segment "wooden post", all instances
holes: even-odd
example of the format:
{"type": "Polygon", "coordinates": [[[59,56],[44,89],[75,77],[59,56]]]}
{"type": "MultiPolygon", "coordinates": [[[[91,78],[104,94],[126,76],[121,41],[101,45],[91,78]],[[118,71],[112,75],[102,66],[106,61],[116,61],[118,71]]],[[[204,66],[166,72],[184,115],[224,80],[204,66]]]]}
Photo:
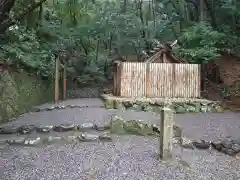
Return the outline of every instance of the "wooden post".
{"type": "Polygon", "coordinates": [[[160,115],[161,119],[160,120],[160,136],[159,140],[160,144],[160,157],[162,160],[166,160],[172,157],[172,146],[173,130],[174,112],[169,108],[165,107],[161,110],[160,115]]]}
{"type": "Polygon", "coordinates": [[[66,100],[67,96],[67,91],[66,93],[67,89],[66,91],[67,88],[66,77],[66,64],[64,64],[63,71],[63,100],[66,100]]]}
{"type": "Polygon", "coordinates": [[[60,59],[56,58],[55,65],[55,103],[58,103],[59,101],[59,60],[60,59]]]}
{"type": "Polygon", "coordinates": [[[117,80],[118,76],[117,78],[118,74],[118,67],[117,63],[114,63],[113,66],[112,70],[113,68],[113,73],[112,71],[113,75],[113,95],[115,96],[119,95],[117,94],[118,92],[117,88],[118,88],[117,84],[117,80]]]}
{"type": "Polygon", "coordinates": [[[150,84],[150,63],[147,62],[146,67],[146,98],[150,97],[149,96],[150,84]]]}
{"type": "Polygon", "coordinates": [[[163,53],[163,63],[167,63],[167,58],[165,50],[163,53]]]}

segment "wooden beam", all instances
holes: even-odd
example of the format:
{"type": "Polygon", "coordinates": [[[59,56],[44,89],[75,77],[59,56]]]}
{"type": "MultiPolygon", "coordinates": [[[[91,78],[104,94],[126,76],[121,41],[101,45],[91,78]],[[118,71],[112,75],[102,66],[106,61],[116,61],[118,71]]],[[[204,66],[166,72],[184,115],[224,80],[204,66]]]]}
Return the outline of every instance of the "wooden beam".
{"type": "Polygon", "coordinates": [[[59,102],[59,60],[60,59],[56,58],[55,65],[55,100],[54,98],[56,104],[57,103],[59,102]]]}
{"type": "Polygon", "coordinates": [[[166,54],[166,52],[163,52],[162,56],[163,54],[162,58],[163,56],[163,63],[167,63],[168,62],[166,54]]]}

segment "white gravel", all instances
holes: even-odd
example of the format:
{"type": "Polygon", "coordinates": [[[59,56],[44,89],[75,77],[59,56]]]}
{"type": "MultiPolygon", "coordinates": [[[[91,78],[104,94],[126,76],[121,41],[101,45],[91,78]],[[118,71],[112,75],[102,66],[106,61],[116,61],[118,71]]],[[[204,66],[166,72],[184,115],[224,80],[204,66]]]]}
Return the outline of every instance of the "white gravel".
{"type": "Polygon", "coordinates": [[[1,179],[2,180],[69,180],[87,179],[92,180],[96,179],[103,180],[123,179],[128,180],[157,180],[161,179],[166,180],[172,179],[181,180],[197,180],[195,179],[204,180],[235,180],[240,179],[240,163],[237,159],[212,151],[212,154],[205,151],[198,151],[184,150],[181,156],[179,148],[174,148],[173,159],[166,162],[160,161],[157,156],[158,140],[152,137],[126,136],[114,136],[114,143],[81,143],[76,146],[70,145],[53,145],[42,148],[25,147],[17,148],[11,148],[11,153],[2,156],[7,160],[3,168],[4,174],[1,179]],[[180,161],[178,161],[176,156],[180,156],[180,161]]]}
{"type": "MultiPolygon", "coordinates": [[[[179,147],[175,147],[173,153],[173,160],[167,162],[159,161],[157,157],[158,140],[152,137],[128,136],[114,136],[114,143],[82,143],[75,146],[58,144],[50,145],[43,148],[25,147],[11,147],[2,151],[0,155],[0,180],[89,180],[112,180],[116,179],[125,180],[185,180],[240,180],[240,160],[214,151],[210,153],[206,151],[184,149],[181,154],[179,147]],[[180,157],[179,161],[176,160],[180,157]]],[[[193,138],[205,138],[209,139],[220,138],[240,135],[239,126],[240,128],[239,114],[228,113],[226,114],[213,114],[183,115],[177,116],[176,122],[184,128],[184,133],[193,138]]],[[[48,112],[44,112],[24,115],[14,124],[51,124],[70,123],[81,124],[85,122],[93,122],[104,123],[109,115],[116,113],[102,108],[86,108],[84,109],[71,109],[48,112]]],[[[150,113],[129,112],[118,112],[118,114],[130,119],[139,118],[145,120],[151,119],[152,122],[157,122],[159,118],[150,113]]],[[[83,102],[80,100],[76,100],[76,105],[83,102]]],[[[95,103],[90,100],[90,104],[95,103]]],[[[99,99],[95,102],[99,104],[99,99]]]]}

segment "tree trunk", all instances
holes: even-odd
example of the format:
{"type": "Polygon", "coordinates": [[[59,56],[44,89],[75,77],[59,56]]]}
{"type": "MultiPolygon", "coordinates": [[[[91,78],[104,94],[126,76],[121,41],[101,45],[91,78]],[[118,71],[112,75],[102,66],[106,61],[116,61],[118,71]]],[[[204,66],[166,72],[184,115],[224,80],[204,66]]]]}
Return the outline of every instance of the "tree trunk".
{"type": "Polygon", "coordinates": [[[204,21],[204,0],[200,0],[200,21],[204,21]]]}

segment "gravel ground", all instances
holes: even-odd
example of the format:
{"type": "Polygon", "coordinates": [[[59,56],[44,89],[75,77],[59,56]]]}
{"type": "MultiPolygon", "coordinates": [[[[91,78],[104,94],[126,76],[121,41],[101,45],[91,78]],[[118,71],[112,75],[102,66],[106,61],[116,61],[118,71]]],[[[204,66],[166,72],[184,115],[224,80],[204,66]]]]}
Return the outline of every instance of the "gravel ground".
{"type": "MultiPolygon", "coordinates": [[[[165,162],[157,160],[158,140],[152,137],[126,136],[114,136],[114,143],[82,143],[75,146],[68,144],[65,145],[59,144],[50,145],[43,148],[25,147],[10,147],[1,151],[2,160],[0,162],[0,180],[7,180],[83,180],[87,179],[92,180],[96,179],[103,180],[125,179],[128,180],[155,180],[162,179],[170,180],[174,179],[179,180],[186,179],[193,180],[203,180],[208,179],[215,180],[236,180],[240,179],[240,160],[214,151],[209,152],[205,151],[184,149],[182,153],[179,147],[175,147],[173,153],[173,160],[165,162]]],[[[153,122],[158,124],[159,118],[154,113],[129,111],[125,112],[117,112],[113,110],[107,110],[103,108],[84,108],[80,109],[70,109],[48,112],[41,112],[30,114],[26,114],[11,124],[51,124],[70,123],[81,124],[85,122],[97,122],[98,124],[107,123],[109,115],[116,114],[128,119],[140,119],[153,122]]],[[[240,114],[234,113],[215,114],[195,114],[177,115],[176,119],[176,123],[183,127],[184,134],[192,138],[216,139],[231,136],[240,136],[240,122],[239,120],[240,114]]],[[[88,103],[96,105],[102,102],[98,99],[84,99],[82,100],[70,100],[73,102],[65,102],[79,105],[88,103]]]]}

